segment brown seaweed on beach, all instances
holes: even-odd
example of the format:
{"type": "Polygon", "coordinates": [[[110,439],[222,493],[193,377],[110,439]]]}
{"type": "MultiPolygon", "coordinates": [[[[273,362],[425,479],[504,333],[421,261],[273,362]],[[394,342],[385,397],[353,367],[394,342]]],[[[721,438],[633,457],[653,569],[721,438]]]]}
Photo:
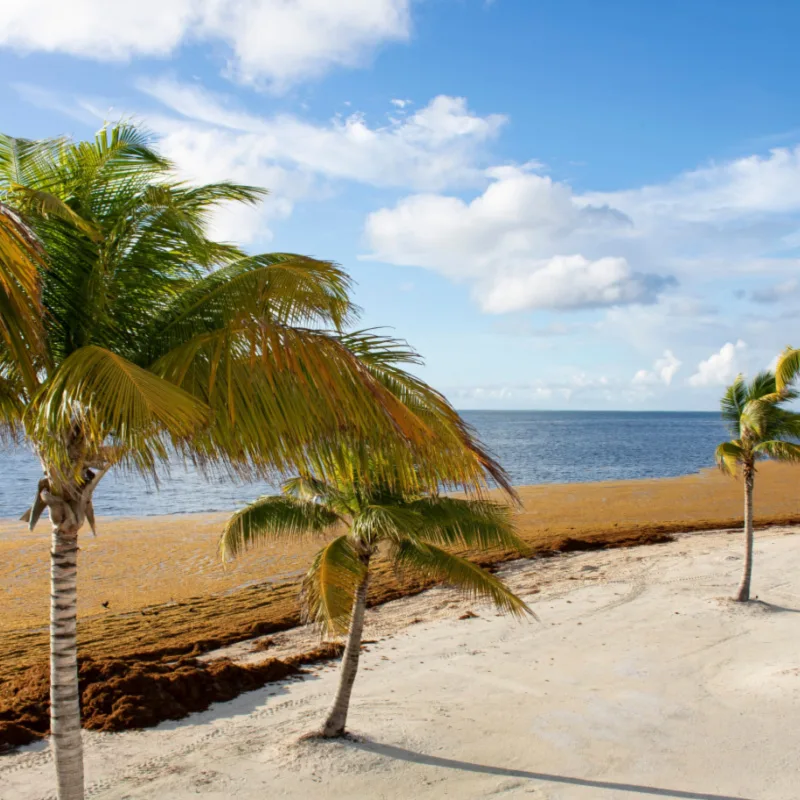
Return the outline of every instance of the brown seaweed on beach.
{"type": "MultiPolygon", "coordinates": [[[[268,683],[290,679],[303,673],[302,666],[337,657],[343,648],[339,643],[326,643],[315,649],[287,659],[270,659],[258,665],[240,665],[224,659],[202,662],[189,656],[170,663],[146,662],[123,659],[83,659],[79,665],[79,675],[83,724],[87,729],[107,732],[154,726],[165,720],[176,720],[206,709],[213,703],[229,701],[243,693],[261,688],[268,683]]],[[[0,751],[27,744],[47,735],[49,726],[49,667],[43,665],[32,668],[3,686],[3,705],[0,709],[0,751]]]]}

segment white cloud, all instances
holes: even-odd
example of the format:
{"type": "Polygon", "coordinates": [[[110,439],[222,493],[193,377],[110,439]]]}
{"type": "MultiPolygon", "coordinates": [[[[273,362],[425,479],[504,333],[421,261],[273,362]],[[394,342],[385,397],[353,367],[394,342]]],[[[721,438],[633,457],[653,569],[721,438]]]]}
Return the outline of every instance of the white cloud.
{"type": "Polygon", "coordinates": [[[488,287],[477,292],[480,305],[486,312],[495,313],[536,309],[576,309],[652,302],[667,281],[659,276],[638,275],[632,272],[625,259],[608,257],[590,261],[580,255],[554,257],[538,265],[532,260],[507,273],[502,267],[488,282],[488,287]]]}
{"type": "Polygon", "coordinates": [[[746,348],[746,343],[739,339],[735,344],[731,342],[724,344],[720,350],[698,364],[697,372],[690,377],[688,381],[690,385],[695,387],[724,386],[730,383],[742,370],[740,366],[740,359],[746,348]]]}
{"type": "Polygon", "coordinates": [[[665,184],[646,186],[632,190],[609,193],[588,193],[585,200],[595,203],[610,203],[624,211],[653,218],[662,217],[687,223],[724,223],[740,219],[746,215],[786,213],[800,210],[800,146],[792,148],[779,148],[771,150],[768,155],[754,155],[685,172],[665,184]]]}
{"type": "Polygon", "coordinates": [[[680,368],[682,363],[673,353],[670,349],[664,351],[663,356],[655,361],[651,370],[640,369],[633,377],[632,382],[635,385],[654,385],[659,384],[670,385],[675,375],[680,368]]]}
{"type": "MultiPolygon", "coordinates": [[[[482,145],[497,134],[507,118],[496,114],[480,116],[470,111],[465,99],[441,95],[434,98],[424,107],[400,121],[370,126],[363,114],[355,113],[343,118],[337,117],[325,124],[314,124],[286,114],[265,118],[234,109],[225,100],[196,87],[165,80],[142,82],[140,88],[186,120],[180,124],[173,118],[166,123],[169,130],[180,130],[185,141],[194,137],[213,136],[233,164],[245,152],[262,163],[288,164],[329,178],[355,181],[376,186],[399,186],[405,188],[437,189],[474,183],[482,179],[483,172],[476,166],[482,145]]],[[[165,122],[160,116],[150,121],[158,132],[165,122]]]]}
{"type": "Polygon", "coordinates": [[[0,23],[0,45],[24,52],[57,52],[102,61],[127,60],[137,56],[168,57],[183,44],[194,42],[224,43],[229,53],[228,73],[244,83],[266,83],[280,89],[297,80],[316,77],[333,66],[358,67],[381,43],[406,40],[410,34],[409,0],[215,0],[146,0],[131,2],[109,2],[101,0],[4,0],[0,23]]]}
{"type": "Polygon", "coordinates": [[[606,375],[592,375],[582,371],[576,371],[557,379],[549,381],[539,380],[530,383],[465,386],[451,387],[446,392],[447,396],[458,405],[463,403],[494,404],[498,401],[518,402],[525,406],[538,403],[567,402],[584,399],[610,401],[615,395],[617,387],[615,382],[606,375]]]}
{"type": "Polygon", "coordinates": [[[528,168],[507,166],[488,170],[489,187],[469,203],[452,196],[425,194],[406,197],[393,208],[379,210],[367,217],[366,237],[374,259],[390,263],[426,267],[457,281],[471,282],[481,308],[492,313],[541,308],[570,309],[652,302],[672,280],[656,273],[641,273],[632,268],[625,257],[596,251],[595,240],[607,237],[625,239],[631,235],[630,220],[616,209],[583,203],[567,185],[529,171],[541,165],[533,164],[528,168]]]}
{"type": "Polygon", "coordinates": [[[800,147],[773,150],[765,156],[753,156],[686,172],[665,183],[622,191],[575,193],[570,186],[525,168],[505,166],[487,170],[488,189],[469,200],[446,194],[413,194],[368,216],[365,229],[367,243],[376,261],[429,268],[457,281],[470,283],[483,309],[561,308],[652,303],[673,280],[690,288],[719,276],[773,277],[779,280],[773,288],[751,290],[750,299],[767,303],[796,291],[798,262],[793,252],[800,244],[800,147]],[[578,275],[562,266],[567,263],[583,265],[578,275]]]}

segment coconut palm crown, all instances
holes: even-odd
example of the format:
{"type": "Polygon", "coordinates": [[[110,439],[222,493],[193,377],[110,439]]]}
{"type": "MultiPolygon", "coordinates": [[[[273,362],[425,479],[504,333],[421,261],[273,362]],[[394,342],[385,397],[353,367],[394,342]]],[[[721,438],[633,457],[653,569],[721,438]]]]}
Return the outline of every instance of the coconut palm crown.
{"type": "Polygon", "coordinates": [[[94,531],[93,491],[114,466],[155,477],[174,452],[209,469],[265,477],[311,467],[325,474],[342,433],[380,442],[392,456],[392,479],[398,487],[411,477],[432,486],[460,486],[479,493],[490,479],[512,491],[505,475],[442,396],[404,370],[418,358],[405,344],[368,332],[348,332],[357,313],[349,298],[349,277],[333,263],[290,253],[247,255],[235,245],[212,240],[207,233],[211,215],[224,203],[256,204],[265,191],[227,181],[198,186],[178,180],[170,163],[156,152],[147,133],[122,122],[99,132],[94,141],[31,141],[0,136],[0,432],[26,440],[42,463],[43,477],[31,490],[31,507],[24,516],[32,529],[46,509],[52,526],[51,565],[51,734],[60,800],[81,800],[83,791],[76,638],[76,590],[78,534],[86,521],[94,531]]]}
{"type": "Polygon", "coordinates": [[[338,692],[320,734],[326,738],[344,735],[351,691],[357,671],[371,560],[381,549],[397,570],[458,587],[470,596],[488,600],[502,610],[519,616],[533,612],[496,577],[468,560],[451,552],[452,548],[488,549],[495,548],[524,552],[526,545],[515,533],[510,507],[481,499],[460,499],[422,491],[399,492],[390,485],[364,480],[358,471],[360,459],[349,463],[343,457],[337,479],[329,481],[306,475],[293,478],[283,484],[283,494],[263,497],[233,515],[221,535],[220,548],[223,560],[257,543],[315,537],[330,538],[317,554],[303,582],[303,598],[309,621],[317,622],[330,633],[348,632],[338,692]]]}
{"type": "Polygon", "coordinates": [[[757,461],[764,459],[793,462],[800,462],[800,414],[785,409],[784,404],[797,398],[798,394],[784,385],[778,389],[775,375],[768,370],[756,375],[748,384],[740,374],[727,389],[721,401],[722,416],[730,431],[732,439],[719,445],[716,450],[716,463],[725,473],[734,475],[741,471],[744,483],[744,511],[745,557],[743,575],[736,599],[741,602],[750,600],[752,572],[754,531],[753,522],[753,493],[757,461]]]}

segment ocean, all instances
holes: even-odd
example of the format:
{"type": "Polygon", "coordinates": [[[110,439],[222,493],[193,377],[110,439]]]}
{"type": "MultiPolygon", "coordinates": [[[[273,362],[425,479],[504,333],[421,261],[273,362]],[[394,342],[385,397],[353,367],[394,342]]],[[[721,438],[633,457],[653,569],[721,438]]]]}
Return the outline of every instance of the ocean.
{"type": "MultiPolygon", "coordinates": [[[[463,411],[463,415],[509,473],[515,485],[582,482],[669,477],[690,474],[714,465],[714,448],[728,436],[718,413],[668,412],[463,411]]],[[[136,476],[110,473],[96,491],[95,508],[98,515],[135,516],[198,512],[229,511],[272,489],[264,483],[251,484],[220,479],[208,480],[191,468],[176,463],[156,488],[136,476]]],[[[40,472],[37,460],[24,448],[0,450],[0,518],[18,517],[32,502],[40,472]]]]}

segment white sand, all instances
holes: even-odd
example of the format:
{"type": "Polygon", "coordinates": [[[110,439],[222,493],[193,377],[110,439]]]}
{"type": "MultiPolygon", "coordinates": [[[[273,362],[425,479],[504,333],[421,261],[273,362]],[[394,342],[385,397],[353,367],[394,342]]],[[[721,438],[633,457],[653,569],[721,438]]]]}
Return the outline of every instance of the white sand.
{"type": "MultiPolygon", "coordinates": [[[[683,537],[673,544],[627,550],[569,555],[546,561],[517,563],[503,571],[514,587],[528,595],[542,622],[521,624],[476,606],[477,619],[457,620],[467,606],[442,589],[371,611],[367,638],[384,637],[364,651],[349,722],[361,742],[298,742],[298,737],[319,723],[335,690],[336,668],[319,668],[311,677],[249,694],[186,719],[146,731],[117,734],[85,734],[88,796],[94,798],[333,798],[453,798],[520,797],[587,800],[637,797],[790,800],[800,797],[800,538],[790,529],[775,529],[757,535],[754,590],[763,600],[742,608],[725,600],[738,583],[741,537],[723,533],[683,537]],[[427,621],[408,626],[409,620],[424,613],[427,621]]],[[[0,758],[0,797],[10,800],[51,797],[52,763],[43,744],[0,758]]],[[[307,631],[276,638],[275,653],[299,644],[307,631]]]]}

